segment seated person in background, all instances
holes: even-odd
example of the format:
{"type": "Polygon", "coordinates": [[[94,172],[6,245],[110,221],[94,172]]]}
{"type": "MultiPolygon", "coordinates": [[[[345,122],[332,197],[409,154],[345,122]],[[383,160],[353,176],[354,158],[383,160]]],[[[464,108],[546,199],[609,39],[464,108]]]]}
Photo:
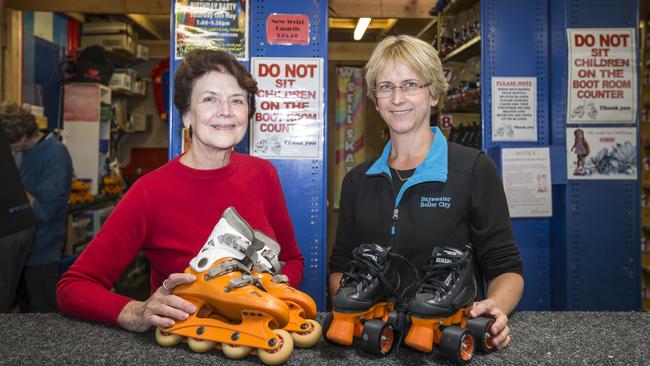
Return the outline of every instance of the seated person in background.
{"type": "Polygon", "coordinates": [[[446,93],[447,84],[437,52],[430,44],[410,36],[389,36],[378,44],[365,67],[368,92],[389,130],[390,139],[381,156],[358,166],[346,174],[342,186],[337,234],[330,261],[329,289],[331,297],[337,292],[347,262],[352,259],[352,251],[362,243],[375,243],[391,247],[419,267],[423,266],[436,246],[462,249],[468,243],[473,244],[475,254],[473,258],[479,288],[477,301],[470,313],[471,317],[486,316],[494,318],[495,322],[491,329],[492,341],[497,348],[503,348],[510,342],[508,316],[517,306],[523,291],[522,265],[519,251],[515,244],[504,190],[495,165],[483,152],[447,141],[440,130],[429,126],[431,110],[446,93]],[[483,298],[483,278],[488,281],[487,298],[483,298]],[[445,205],[428,205],[432,200],[443,200],[445,205]]]}
{"type": "Polygon", "coordinates": [[[186,318],[195,310],[192,304],[172,294],[173,287],[195,281],[194,276],[183,272],[192,258],[196,256],[226,208],[232,205],[250,225],[276,240],[281,246],[279,260],[286,263],[282,270],[292,286],[297,287],[303,276],[304,260],[297,244],[278,176],[272,164],[265,160],[234,152],[233,148],[243,139],[254,109],[257,85],[248,71],[226,52],[214,50],[193,50],[186,55],[174,78],[174,103],[191,135],[191,149],[158,169],[138,179],[123,197],[98,234],[60,281],[57,290],[59,308],[65,313],[90,320],[117,325],[133,331],[145,331],[152,326],[164,328],[186,318]],[[122,272],[141,250],[151,264],[151,295],[144,303],[109,291],[122,272]]]}
{"type": "Polygon", "coordinates": [[[46,134],[38,130],[34,116],[16,104],[3,104],[0,108],[0,125],[6,135],[12,151],[20,154],[19,170],[36,222],[36,230],[30,253],[27,259],[19,291],[19,301],[22,311],[57,312],[55,290],[59,275],[59,264],[65,240],[67,206],[72,180],[72,162],[67,149],[53,133],[46,134]]]}

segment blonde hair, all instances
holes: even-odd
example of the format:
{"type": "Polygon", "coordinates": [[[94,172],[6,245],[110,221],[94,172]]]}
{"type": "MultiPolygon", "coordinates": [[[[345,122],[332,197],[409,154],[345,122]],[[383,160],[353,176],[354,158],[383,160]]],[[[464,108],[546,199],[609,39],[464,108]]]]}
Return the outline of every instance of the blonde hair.
{"type": "MultiPolygon", "coordinates": [[[[433,97],[438,98],[446,94],[448,87],[448,83],[442,69],[442,65],[437,52],[431,45],[424,41],[409,35],[399,35],[395,36],[388,36],[378,43],[365,67],[367,88],[370,91],[375,88],[377,74],[384,65],[391,62],[396,63],[401,63],[407,66],[421,78],[423,82],[430,83],[429,91],[433,97]]],[[[376,102],[374,93],[368,92],[369,97],[376,102]]]]}

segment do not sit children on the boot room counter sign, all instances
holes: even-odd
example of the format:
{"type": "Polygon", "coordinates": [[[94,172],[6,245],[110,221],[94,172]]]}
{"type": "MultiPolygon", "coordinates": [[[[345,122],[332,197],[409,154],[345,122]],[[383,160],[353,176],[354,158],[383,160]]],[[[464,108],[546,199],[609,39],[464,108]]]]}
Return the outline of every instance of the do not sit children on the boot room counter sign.
{"type": "Polygon", "coordinates": [[[631,28],[605,28],[601,29],[567,29],[568,43],[568,62],[567,123],[636,123],[637,105],[637,64],[635,30],[631,28]]]}

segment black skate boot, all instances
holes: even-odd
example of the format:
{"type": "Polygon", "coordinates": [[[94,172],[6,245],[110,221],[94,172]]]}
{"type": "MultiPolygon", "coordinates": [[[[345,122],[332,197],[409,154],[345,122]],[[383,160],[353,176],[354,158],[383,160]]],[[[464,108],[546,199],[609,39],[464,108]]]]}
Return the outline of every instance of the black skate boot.
{"type": "Polygon", "coordinates": [[[464,251],[452,248],[444,248],[436,247],[426,265],[421,269],[419,282],[416,294],[409,302],[409,312],[415,316],[425,318],[441,318],[453,315],[458,309],[472,305],[477,293],[477,288],[471,258],[471,248],[466,247],[464,251]]]}
{"type": "Polygon", "coordinates": [[[477,294],[477,287],[473,269],[471,244],[462,250],[446,247],[436,247],[426,265],[422,267],[416,293],[410,300],[408,306],[411,324],[404,342],[411,347],[426,352],[431,352],[434,345],[439,345],[441,354],[450,361],[463,365],[470,362],[476,349],[488,353],[493,351],[488,330],[495,320],[487,318],[479,318],[469,319],[468,313],[477,294]]]}
{"type": "Polygon", "coordinates": [[[375,244],[362,244],[352,252],[353,260],[348,264],[348,268],[341,281],[341,286],[332,301],[333,312],[326,317],[323,327],[323,332],[328,340],[345,345],[351,345],[354,338],[362,338],[361,346],[370,353],[378,355],[385,355],[392,349],[394,337],[393,330],[398,331],[398,336],[404,334],[403,330],[406,306],[402,300],[405,294],[417,281],[417,269],[406,259],[391,249],[375,244]],[[398,261],[404,261],[408,266],[399,266],[398,261]],[[410,278],[408,273],[403,270],[411,267],[410,278]]]}

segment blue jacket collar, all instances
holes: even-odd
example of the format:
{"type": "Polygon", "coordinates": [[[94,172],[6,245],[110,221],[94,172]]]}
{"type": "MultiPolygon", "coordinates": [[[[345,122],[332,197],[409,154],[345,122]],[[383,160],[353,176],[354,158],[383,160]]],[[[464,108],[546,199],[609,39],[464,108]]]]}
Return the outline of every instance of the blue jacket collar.
{"type": "MultiPolygon", "coordinates": [[[[448,175],[448,146],[445,137],[438,127],[433,127],[434,138],[432,144],[424,161],[417,166],[415,172],[401,188],[396,198],[395,206],[396,208],[406,190],[412,186],[424,182],[438,182],[445,183],[448,175]]],[[[385,147],[381,155],[369,169],[365,172],[366,176],[384,174],[391,177],[390,169],[387,163],[392,145],[390,140],[385,147]]]]}

